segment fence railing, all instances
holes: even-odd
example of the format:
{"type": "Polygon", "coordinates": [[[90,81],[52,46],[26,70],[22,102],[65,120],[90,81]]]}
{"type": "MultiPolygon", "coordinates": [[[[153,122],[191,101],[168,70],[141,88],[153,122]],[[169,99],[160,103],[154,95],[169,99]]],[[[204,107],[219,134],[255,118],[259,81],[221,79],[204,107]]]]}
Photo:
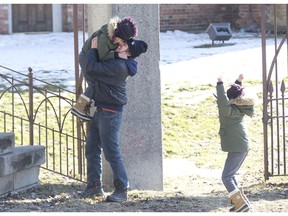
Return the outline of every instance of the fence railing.
{"type": "Polygon", "coordinates": [[[85,181],[85,173],[86,169],[84,153],[84,144],[85,140],[86,124],[81,122],[69,112],[71,108],[75,103],[75,93],[44,81],[34,78],[32,69],[28,68],[27,74],[21,73],[0,65],[0,131],[7,132],[13,132],[15,135],[15,145],[41,145],[46,147],[46,154],[45,163],[42,167],[46,169],[69,177],[81,181],[85,181]]]}

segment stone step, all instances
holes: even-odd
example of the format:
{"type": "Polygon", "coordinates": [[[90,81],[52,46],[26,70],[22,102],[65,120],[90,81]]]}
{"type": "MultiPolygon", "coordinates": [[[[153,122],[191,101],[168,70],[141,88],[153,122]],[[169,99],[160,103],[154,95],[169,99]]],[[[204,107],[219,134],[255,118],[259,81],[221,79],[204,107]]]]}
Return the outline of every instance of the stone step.
{"type": "Polygon", "coordinates": [[[15,138],[14,133],[6,133],[0,132],[0,156],[4,154],[10,153],[12,152],[15,145],[15,138]]]}
{"type": "Polygon", "coordinates": [[[19,147],[15,147],[13,148],[13,152],[9,154],[5,154],[0,156],[0,177],[8,175],[16,172],[36,166],[38,166],[44,163],[45,163],[45,147],[43,146],[23,146],[19,147]]]}

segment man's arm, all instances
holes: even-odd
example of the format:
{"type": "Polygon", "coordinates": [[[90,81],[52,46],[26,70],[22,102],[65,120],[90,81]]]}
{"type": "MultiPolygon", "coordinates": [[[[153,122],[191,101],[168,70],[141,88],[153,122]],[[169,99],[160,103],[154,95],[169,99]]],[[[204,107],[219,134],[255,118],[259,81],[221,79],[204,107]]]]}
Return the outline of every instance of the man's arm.
{"type": "Polygon", "coordinates": [[[94,48],[92,48],[88,51],[87,56],[86,69],[87,73],[89,76],[93,76],[93,79],[101,81],[101,77],[110,77],[115,75],[117,69],[117,65],[115,61],[118,61],[116,60],[112,60],[104,62],[100,62],[98,59],[98,50],[94,48]]]}

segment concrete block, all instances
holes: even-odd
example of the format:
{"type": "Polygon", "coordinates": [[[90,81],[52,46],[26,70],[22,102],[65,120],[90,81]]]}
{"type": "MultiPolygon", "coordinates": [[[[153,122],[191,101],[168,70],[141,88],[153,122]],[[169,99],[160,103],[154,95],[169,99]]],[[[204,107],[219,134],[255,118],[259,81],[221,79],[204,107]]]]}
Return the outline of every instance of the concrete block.
{"type": "Polygon", "coordinates": [[[16,192],[19,192],[27,190],[34,187],[38,185],[39,181],[38,176],[39,176],[40,166],[36,166],[26,169],[22,170],[18,172],[0,177],[0,183],[1,181],[0,188],[0,197],[4,197],[8,195],[8,194],[12,194],[16,192]]]}
{"type": "Polygon", "coordinates": [[[12,152],[15,145],[15,140],[14,133],[6,133],[0,132],[0,156],[4,154],[10,153],[12,152]]]}
{"type": "Polygon", "coordinates": [[[14,190],[17,191],[24,189],[26,189],[29,187],[31,187],[37,185],[39,180],[38,177],[39,176],[40,164],[39,166],[35,166],[27,169],[22,170],[18,172],[14,173],[14,190]]]}
{"type": "Polygon", "coordinates": [[[9,193],[7,192],[13,191],[14,187],[14,178],[13,174],[9,174],[11,175],[8,175],[0,177],[0,197],[4,194],[9,193]]]}
{"type": "Polygon", "coordinates": [[[45,163],[45,147],[43,146],[23,146],[19,147],[15,147],[12,153],[0,156],[0,176],[8,175],[9,174],[26,169],[45,163]]]}

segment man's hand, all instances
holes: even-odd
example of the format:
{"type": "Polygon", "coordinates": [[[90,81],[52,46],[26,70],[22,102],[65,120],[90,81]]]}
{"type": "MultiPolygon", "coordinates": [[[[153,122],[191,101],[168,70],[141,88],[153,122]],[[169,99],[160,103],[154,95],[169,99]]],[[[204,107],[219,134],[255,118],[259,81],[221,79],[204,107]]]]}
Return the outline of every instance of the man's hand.
{"type": "Polygon", "coordinates": [[[92,39],[91,44],[91,48],[96,48],[97,50],[98,46],[98,41],[97,37],[96,37],[92,39]]]}
{"type": "Polygon", "coordinates": [[[218,82],[223,82],[223,80],[222,76],[219,76],[217,79],[218,82]]]}

